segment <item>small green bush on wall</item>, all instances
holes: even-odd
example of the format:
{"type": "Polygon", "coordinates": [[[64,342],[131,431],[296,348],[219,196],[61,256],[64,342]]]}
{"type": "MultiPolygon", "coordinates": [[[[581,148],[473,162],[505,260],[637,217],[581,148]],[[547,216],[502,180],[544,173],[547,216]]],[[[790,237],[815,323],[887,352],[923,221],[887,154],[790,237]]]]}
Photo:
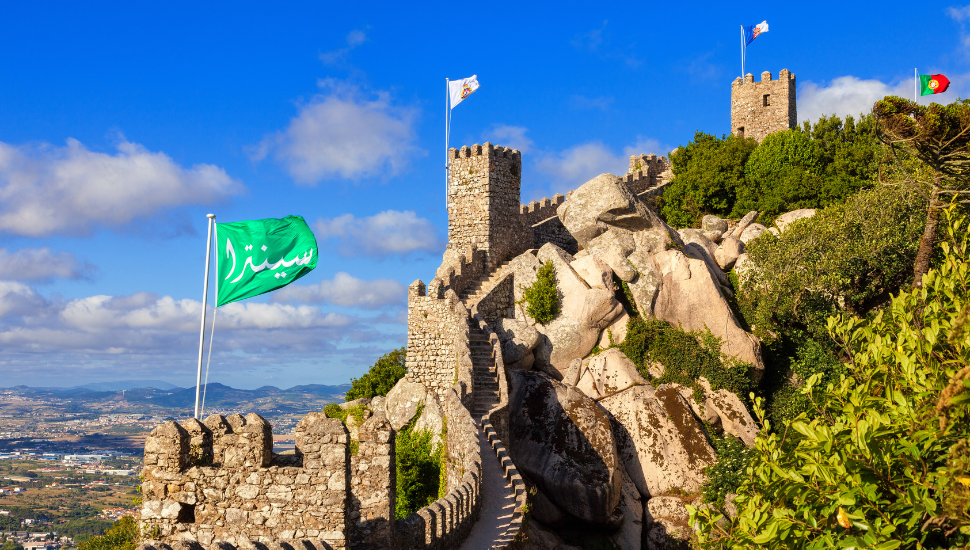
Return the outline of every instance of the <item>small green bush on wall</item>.
{"type": "Polygon", "coordinates": [[[561,305],[555,278],[555,268],[550,260],[542,265],[537,273],[537,280],[529,287],[522,287],[524,291],[523,298],[518,302],[527,304],[526,312],[540,324],[545,324],[553,320],[559,314],[561,305]]]}

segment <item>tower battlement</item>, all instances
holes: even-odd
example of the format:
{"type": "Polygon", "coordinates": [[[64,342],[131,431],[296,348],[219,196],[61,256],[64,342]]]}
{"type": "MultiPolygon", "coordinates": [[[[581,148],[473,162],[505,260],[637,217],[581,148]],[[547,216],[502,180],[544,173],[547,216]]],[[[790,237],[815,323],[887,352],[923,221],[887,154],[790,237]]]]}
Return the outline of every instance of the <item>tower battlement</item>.
{"type": "Polygon", "coordinates": [[[796,77],[787,69],[783,69],[779,72],[778,79],[773,79],[770,71],[761,72],[761,81],[755,83],[753,75],[749,73],[742,78],[738,77],[732,82],[731,99],[731,133],[736,136],[753,138],[760,143],[767,134],[797,128],[796,89],[796,77]]]}

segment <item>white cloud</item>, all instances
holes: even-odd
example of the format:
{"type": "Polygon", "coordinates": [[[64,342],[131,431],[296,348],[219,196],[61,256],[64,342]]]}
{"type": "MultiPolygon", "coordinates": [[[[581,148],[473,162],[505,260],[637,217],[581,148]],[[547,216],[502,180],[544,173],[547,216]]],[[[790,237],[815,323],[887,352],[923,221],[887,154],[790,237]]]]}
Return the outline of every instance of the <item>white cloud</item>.
{"type": "Polygon", "coordinates": [[[354,179],[362,177],[396,175],[407,167],[411,157],[424,154],[415,144],[414,120],[418,112],[414,109],[393,105],[389,93],[384,91],[368,94],[354,86],[331,80],[320,81],[322,93],[314,96],[309,103],[302,105],[285,130],[265,137],[254,153],[253,158],[258,161],[271,153],[277,161],[283,164],[294,179],[300,184],[314,184],[322,179],[335,176],[354,179]]]}
{"type": "Polygon", "coordinates": [[[952,19],[957,22],[960,26],[961,43],[964,48],[970,48],[970,34],[967,29],[968,23],[970,20],[970,6],[965,6],[963,7],[949,7],[946,11],[947,15],[952,19]]]}
{"type": "Polygon", "coordinates": [[[816,122],[823,115],[837,115],[843,118],[848,115],[856,117],[870,112],[874,103],[888,95],[895,95],[912,98],[914,90],[914,81],[906,79],[891,85],[875,79],[863,79],[853,76],[842,76],[832,80],[827,87],[810,81],[800,84],[797,100],[799,122],[806,121],[816,122]]]}
{"type": "Polygon", "coordinates": [[[442,245],[430,220],[417,217],[415,211],[403,211],[387,210],[366,218],[358,218],[349,213],[331,219],[321,218],[313,224],[318,241],[334,238],[342,242],[341,254],[348,256],[363,254],[378,256],[389,254],[399,254],[422,250],[438,250],[442,245]]]}
{"type": "Polygon", "coordinates": [[[352,30],[345,38],[347,46],[333,51],[321,53],[319,57],[324,64],[331,65],[338,65],[345,61],[350,52],[355,48],[368,40],[366,33],[362,30],[352,30]]]}
{"type": "Polygon", "coordinates": [[[500,145],[518,150],[523,153],[527,153],[532,149],[533,141],[526,136],[528,129],[524,127],[506,125],[504,124],[494,124],[486,133],[486,140],[496,145],[500,145]]]}
{"type": "Polygon", "coordinates": [[[56,252],[44,247],[35,249],[27,248],[11,252],[4,248],[0,248],[0,279],[6,279],[24,281],[48,281],[55,278],[66,279],[86,279],[91,280],[97,271],[97,267],[85,261],[80,260],[71,252],[56,252]]]}
{"type": "Polygon", "coordinates": [[[0,142],[0,231],[35,237],[61,233],[86,233],[98,224],[117,228],[155,214],[164,209],[195,204],[209,204],[223,200],[244,189],[240,183],[228,176],[222,168],[208,164],[197,164],[188,169],[181,167],[163,152],[152,152],[138,144],[122,140],[115,155],[90,151],[76,139],[68,139],[65,148],[42,144],[38,146],[16,146],[0,142]]]}
{"type": "Polygon", "coordinates": [[[12,281],[4,281],[0,280],[0,318],[10,315],[20,315],[27,314],[41,310],[46,307],[47,302],[31,288],[23,283],[12,281]]]}
{"type": "Polygon", "coordinates": [[[355,277],[345,272],[337,272],[332,280],[324,280],[317,284],[305,285],[293,284],[283,288],[272,295],[273,302],[322,303],[328,303],[340,306],[376,309],[392,305],[397,306],[406,304],[407,288],[396,280],[383,278],[367,281],[355,277]]]}

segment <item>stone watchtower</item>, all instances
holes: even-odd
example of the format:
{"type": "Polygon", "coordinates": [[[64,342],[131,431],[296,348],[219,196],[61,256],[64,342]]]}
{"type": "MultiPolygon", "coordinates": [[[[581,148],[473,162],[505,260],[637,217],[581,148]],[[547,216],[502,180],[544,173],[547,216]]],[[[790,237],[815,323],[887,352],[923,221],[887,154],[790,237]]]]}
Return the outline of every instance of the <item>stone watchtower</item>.
{"type": "MultiPolygon", "coordinates": [[[[524,229],[520,216],[521,158],[520,151],[487,143],[449,150],[449,166],[448,211],[449,229],[448,248],[461,252],[474,243],[479,250],[484,251],[489,269],[522,252],[524,229]]],[[[525,248],[531,247],[531,239],[525,248]]]]}
{"type": "Polygon", "coordinates": [[[786,69],[782,69],[777,80],[773,80],[770,71],[761,72],[761,82],[754,82],[752,74],[736,78],[732,84],[731,101],[731,134],[741,137],[752,137],[760,143],[768,134],[795,128],[797,124],[796,95],[796,77],[786,69]]]}

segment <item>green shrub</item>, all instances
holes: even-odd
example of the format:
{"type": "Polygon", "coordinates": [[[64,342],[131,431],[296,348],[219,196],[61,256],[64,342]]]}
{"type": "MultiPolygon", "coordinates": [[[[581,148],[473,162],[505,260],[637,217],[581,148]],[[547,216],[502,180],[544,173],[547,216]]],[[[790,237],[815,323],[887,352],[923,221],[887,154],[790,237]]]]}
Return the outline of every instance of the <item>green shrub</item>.
{"type": "MultiPolygon", "coordinates": [[[[802,388],[817,414],[799,416],[781,431],[771,431],[769,420],[759,437],[735,501],[738,517],[731,519],[709,509],[688,508],[702,548],[760,547],[774,549],[873,548],[959,548],[970,542],[970,355],[970,241],[966,219],[951,219],[940,267],[926,274],[923,288],[899,293],[886,308],[866,320],[845,315],[829,318],[828,329],[850,359],[846,374],[823,388],[814,374],[802,388]]],[[[761,400],[756,400],[755,415],[765,418],[761,400]]]]}
{"type": "Polygon", "coordinates": [[[826,319],[842,309],[861,316],[884,302],[911,278],[912,265],[925,217],[925,200],[914,192],[896,187],[880,187],[858,193],[842,204],[822,209],[814,217],[794,222],[777,238],[766,234],[747,245],[750,263],[737,301],[745,319],[765,342],[770,342],[779,333],[798,328],[807,331],[816,338],[827,339],[826,319]]]}
{"type": "Polygon", "coordinates": [[[134,550],[139,543],[140,535],[140,531],[137,523],[135,519],[129,516],[125,516],[117,521],[104,535],[92,537],[78,544],[78,550],[134,550]]]}
{"type": "Polygon", "coordinates": [[[406,355],[406,348],[402,347],[383,355],[362,377],[352,379],[352,387],[346,394],[346,400],[350,401],[361,398],[369,398],[386,395],[406,373],[405,363],[406,355]]]}
{"type": "Polygon", "coordinates": [[[442,452],[441,446],[435,447],[432,443],[433,434],[427,430],[414,430],[414,424],[424,410],[422,404],[409,424],[396,434],[396,505],[395,514],[398,519],[405,518],[419,509],[432,503],[438,498],[441,486],[442,452]]]}
{"type": "Polygon", "coordinates": [[[664,366],[664,374],[657,380],[657,384],[676,383],[692,388],[699,400],[703,398],[697,379],[701,376],[706,378],[713,389],[728,389],[743,399],[754,387],[747,375],[748,365],[728,359],[720,351],[721,341],[709,332],[686,332],[663,321],[645,320],[640,317],[633,317],[628,321],[626,339],[617,347],[634,363],[645,378],[652,379],[648,370],[651,362],[658,362],[664,366]]]}
{"type": "Polygon", "coordinates": [[[552,321],[560,312],[560,299],[556,284],[554,267],[551,261],[542,264],[537,273],[537,280],[529,287],[522,287],[524,291],[523,298],[517,303],[527,303],[526,311],[533,319],[542,324],[552,321]]]}
{"type": "Polygon", "coordinates": [[[346,424],[348,417],[352,416],[357,422],[359,425],[364,419],[365,411],[371,410],[367,407],[359,404],[345,409],[341,408],[340,405],[334,403],[326,405],[323,411],[327,417],[337,419],[346,424]]]}
{"type": "Polygon", "coordinates": [[[661,215],[671,224],[678,227],[696,226],[705,213],[725,217],[739,217],[751,210],[759,210],[762,223],[768,224],[779,214],[799,208],[819,208],[839,203],[858,191],[876,184],[882,147],[876,136],[874,120],[869,115],[856,120],[848,116],[845,121],[833,116],[820,118],[814,125],[806,122],[802,128],[768,135],[759,145],[752,139],[732,137],[719,138],[697,131],[693,141],[671,153],[674,177],[664,194],[661,215]]]}
{"type": "Polygon", "coordinates": [[[693,141],[669,154],[675,176],[664,192],[660,213],[668,223],[677,227],[696,226],[705,214],[727,216],[733,211],[738,188],[743,188],[745,181],[744,168],[749,156],[758,145],[754,139],[731,136],[720,138],[696,131],[693,141]]]}

